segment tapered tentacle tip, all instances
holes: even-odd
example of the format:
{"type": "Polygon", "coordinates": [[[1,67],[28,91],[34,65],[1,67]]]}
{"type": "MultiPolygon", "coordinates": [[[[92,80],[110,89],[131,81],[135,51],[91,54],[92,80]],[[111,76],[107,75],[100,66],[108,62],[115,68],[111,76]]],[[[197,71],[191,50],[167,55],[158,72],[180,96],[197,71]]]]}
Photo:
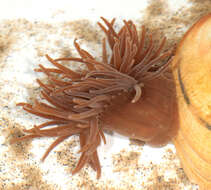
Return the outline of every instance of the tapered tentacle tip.
{"type": "Polygon", "coordinates": [[[99,172],[97,172],[96,177],[98,179],[100,179],[101,175],[101,171],[99,172]]]}
{"type": "Polygon", "coordinates": [[[41,69],[37,68],[35,68],[34,71],[37,72],[41,72],[41,69]]]}
{"type": "Polygon", "coordinates": [[[17,106],[21,106],[22,107],[26,105],[26,103],[20,102],[15,105],[17,106]]]}
{"type": "Polygon", "coordinates": [[[42,163],[45,161],[46,157],[45,154],[40,160],[41,164],[42,163]]]}
{"type": "Polygon", "coordinates": [[[102,15],[100,18],[101,20],[105,20],[105,19],[102,15]]]}
{"type": "Polygon", "coordinates": [[[49,61],[53,59],[47,54],[45,54],[45,56],[49,61]]]}
{"type": "Polygon", "coordinates": [[[77,43],[78,39],[76,38],[75,37],[73,43],[76,48],[76,49],[80,49],[78,42],[77,43]]]}
{"type": "Polygon", "coordinates": [[[138,84],[135,84],[134,87],[135,91],[135,95],[131,102],[132,103],[136,103],[140,98],[142,93],[142,89],[141,88],[145,85],[142,83],[138,84]]]}

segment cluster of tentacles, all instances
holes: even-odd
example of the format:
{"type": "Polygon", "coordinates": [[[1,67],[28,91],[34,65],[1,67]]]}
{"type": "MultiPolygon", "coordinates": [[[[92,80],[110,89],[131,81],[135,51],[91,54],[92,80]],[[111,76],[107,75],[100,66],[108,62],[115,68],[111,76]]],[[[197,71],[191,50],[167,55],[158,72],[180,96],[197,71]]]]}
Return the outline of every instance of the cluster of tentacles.
{"type": "Polygon", "coordinates": [[[36,125],[32,128],[24,131],[28,134],[12,141],[13,143],[21,140],[43,137],[58,137],[47,150],[42,159],[43,161],[52,149],[67,138],[73,135],[79,135],[80,141],[80,151],[81,155],[77,165],[71,173],[75,174],[88,162],[93,169],[97,171],[97,178],[99,178],[101,173],[101,169],[97,152],[97,148],[100,144],[102,139],[106,143],[105,137],[103,133],[103,125],[99,125],[100,115],[108,105],[114,95],[122,91],[129,92],[133,91],[135,95],[131,102],[134,103],[139,100],[143,86],[145,81],[153,79],[158,76],[168,67],[169,59],[168,59],[172,52],[170,51],[161,54],[165,42],[165,37],[158,47],[153,42],[151,34],[145,43],[146,32],[143,26],[140,37],[132,21],[124,21],[124,25],[117,33],[114,29],[115,18],[110,22],[103,18],[106,27],[98,23],[101,28],[106,34],[108,43],[112,51],[112,55],[108,57],[106,49],[106,42],[103,38],[102,47],[102,61],[98,61],[86,51],[80,48],[78,43],[74,40],[74,45],[80,56],[79,58],[72,57],[66,58],[53,59],[46,55],[47,59],[56,67],[52,68],[46,68],[41,64],[36,71],[46,74],[49,82],[45,84],[39,80],[37,81],[42,89],[41,94],[45,102],[35,101],[33,105],[26,103],[20,103],[19,105],[28,112],[49,120],[41,125],[36,125]],[[88,69],[80,73],[72,70],[61,64],[61,62],[70,61],[84,63],[88,69]]]}

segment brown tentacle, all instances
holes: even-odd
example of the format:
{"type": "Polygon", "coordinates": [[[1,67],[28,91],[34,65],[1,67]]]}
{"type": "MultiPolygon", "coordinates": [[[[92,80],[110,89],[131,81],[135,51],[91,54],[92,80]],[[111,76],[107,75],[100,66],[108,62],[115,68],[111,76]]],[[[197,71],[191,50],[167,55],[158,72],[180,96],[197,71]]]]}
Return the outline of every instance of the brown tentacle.
{"type": "Polygon", "coordinates": [[[46,151],[41,160],[43,162],[52,150],[59,144],[69,137],[69,135],[67,136],[62,136],[56,139],[49,147],[46,151]]]}

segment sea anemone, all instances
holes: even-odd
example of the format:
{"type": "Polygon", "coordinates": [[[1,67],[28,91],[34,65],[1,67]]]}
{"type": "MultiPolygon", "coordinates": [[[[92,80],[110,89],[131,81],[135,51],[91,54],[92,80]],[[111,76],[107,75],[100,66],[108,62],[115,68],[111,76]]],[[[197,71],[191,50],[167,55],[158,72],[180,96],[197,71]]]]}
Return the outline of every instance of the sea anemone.
{"type": "Polygon", "coordinates": [[[43,161],[53,148],[72,135],[78,135],[80,140],[80,151],[81,155],[77,165],[71,173],[76,174],[87,162],[97,173],[97,179],[101,174],[101,169],[97,149],[102,139],[105,144],[104,130],[116,131],[131,138],[141,140],[154,145],[162,145],[169,141],[174,133],[174,125],[176,109],[175,102],[174,84],[171,78],[165,76],[164,73],[171,74],[168,70],[172,50],[161,53],[165,43],[166,37],[161,41],[160,45],[156,46],[150,34],[146,43],[146,30],[143,26],[140,37],[132,21],[124,21],[124,25],[117,33],[114,29],[115,18],[110,22],[103,18],[105,26],[100,23],[97,23],[106,35],[109,46],[112,51],[111,56],[107,56],[106,45],[106,39],[102,40],[102,61],[97,60],[85,50],[81,49],[76,40],[74,42],[74,46],[81,57],[73,57],[54,59],[47,55],[45,56],[52,64],[55,68],[47,68],[42,65],[35,71],[44,73],[48,78],[47,85],[38,79],[37,81],[42,89],[41,96],[46,103],[36,100],[33,105],[26,103],[18,103],[23,109],[32,114],[48,119],[47,122],[24,131],[27,135],[13,140],[12,143],[28,139],[44,137],[58,137],[50,146],[42,158],[43,161]],[[70,61],[83,63],[87,68],[80,72],[74,71],[61,64],[61,62],[70,61]]]}

